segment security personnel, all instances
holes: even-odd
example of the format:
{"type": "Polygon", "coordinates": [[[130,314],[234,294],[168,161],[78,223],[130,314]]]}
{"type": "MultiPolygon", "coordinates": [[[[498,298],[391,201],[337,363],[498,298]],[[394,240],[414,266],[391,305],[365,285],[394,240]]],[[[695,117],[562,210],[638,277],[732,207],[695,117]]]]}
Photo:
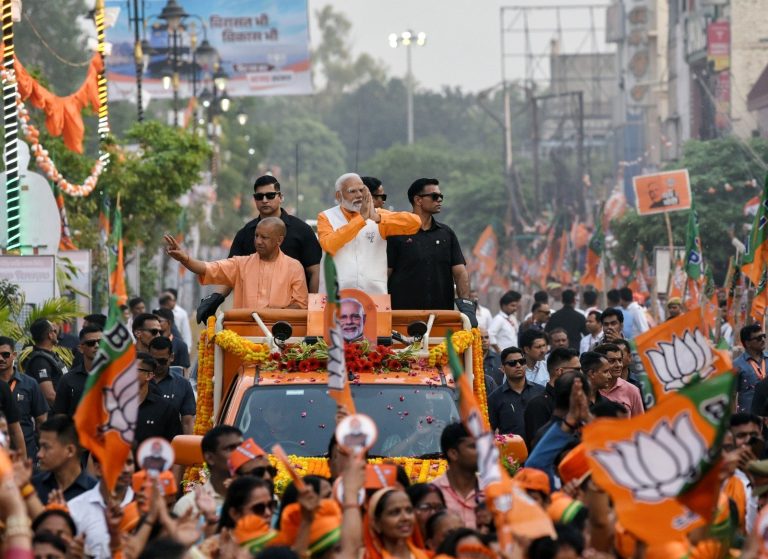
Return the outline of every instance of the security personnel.
{"type": "Polygon", "coordinates": [[[181,418],[183,434],[193,434],[196,409],[195,397],[190,382],[177,371],[179,367],[171,367],[174,357],[171,340],[165,337],[156,337],[149,344],[150,354],[158,363],[152,383],[152,389],[174,408],[181,418]]]}
{"type": "Polygon", "coordinates": [[[157,361],[148,353],[138,353],[136,357],[137,364],[139,391],[139,406],[134,441],[135,445],[139,446],[143,441],[151,437],[162,437],[170,442],[177,435],[181,434],[181,425],[178,412],[160,395],[150,390],[150,383],[158,366],[157,361]]]}

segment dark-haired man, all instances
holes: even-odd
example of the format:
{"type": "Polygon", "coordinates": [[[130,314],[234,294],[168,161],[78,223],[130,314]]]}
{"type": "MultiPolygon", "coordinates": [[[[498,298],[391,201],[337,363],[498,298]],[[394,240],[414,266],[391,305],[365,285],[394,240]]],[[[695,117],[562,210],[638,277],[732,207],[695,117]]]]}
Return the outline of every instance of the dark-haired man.
{"type": "MultiPolygon", "coordinates": [[[[259,216],[249,222],[235,234],[228,257],[252,255],[255,251],[254,240],[257,227],[261,220],[270,217],[276,217],[282,220],[285,225],[285,236],[279,248],[287,256],[299,261],[304,269],[309,293],[318,293],[322,250],[312,228],[304,221],[287,213],[281,206],[283,199],[280,182],[272,175],[265,175],[256,179],[254,186],[254,200],[259,216]]],[[[233,289],[219,286],[215,292],[202,300],[197,313],[197,322],[203,322],[210,316],[214,315],[218,307],[233,289]]]]}
{"type": "Polygon", "coordinates": [[[624,357],[621,347],[615,344],[605,343],[595,347],[593,351],[604,356],[609,363],[610,367],[611,381],[607,387],[601,389],[600,394],[606,398],[624,406],[632,417],[642,414],[644,411],[641,393],[639,389],[622,378],[624,366],[624,357]]]}
{"type": "Polygon", "coordinates": [[[178,414],[181,420],[183,434],[192,434],[194,425],[196,411],[195,398],[190,382],[179,373],[170,369],[174,357],[172,341],[165,337],[157,337],[149,344],[150,354],[155,360],[157,364],[152,382],[153,386],[166,402],[171,404],[178,414]]]}
{"type": "Polygon", "coordinates": [[[63,492],[64,498],[68,501],[87,491],[96,485],[97,481],[82,468],[81,459],[81,449],[77,432],[74,422],[71,418],[64,415],[54,415],[40,426],[40,448],[37,454],[41,471],[33,477],[31,482],[35,488],[40,501],[45,505],[52,490],[58,489],[63,492]]]}
{"type": "Polygon", "coordinates": [[[28,376],[20,374],[16,371],[14,366],[17,355],[15,351],[15,342],[10,338],[2,336],[0,340],[0,382],[0,407],[0,411],[4,414],[13,447],[33,458],[37,448],[34,434],[35,428],[33,418],[41,423],[45,421],[48,406],[43,397],[38,383],[28,376]],[[24,427],[28,424],[29,428],[24,427]]]}
{"type": "Polygon", "coordinates": [[[62,376],[68,372],[67,367],[53,350],[58,341],[58,331],[56,326],[45,318],[34,321],[30,328],[30,331],[34,344],[32,353],[28,356],[25,366],[25,373],[30,376],[39,383],[42,392],[47,402],[52,405],[55,399],[56,388],[62,376]]]}
{"type": "Polygon", "coordinates": [[[502,369],[505,376],[503,384],[492,393],[488,399],[488,407],[489,419],[492,430],[497,430],[503,434],[517,434],[524,437],[526,432],[525,419],[525,410],[528,402],[545,391],[543,387],[529,382],[526,378],[525,370],[526,360],[521,350],[516,347],[509,347],[501,352],[502,369]]]}
{"type": "Polygon", "coordinates": [[[386,201],[387,201],[387,195],[384,191],[383,183],[378,178],[369,176],[362,176],[361,180],[369,190],[373,200],[373,205],[376,210],[383,209],[386,201]]]}
{"type": "Polygon", "coordinates": [[[493,317],[488,332],[490,336],[492,345],[499,351],[512,346],[516,346],[518,342],[519,321],[516,316],[520,301],[522,297],[520,293],[510,290],[503,294],[499,301],[499,313],[493,317]]]}
{"type": "Polygon", "coordinates": [[[475,439],[471,437],[462,423],[453,423],[446,426],[441,435],[440,443],[442,452],[448,464],[445,474],[433,480],[432,484],[439,488],[443,495],[447,508],[460,516],[465,527],[475,529],[477,525],[475,514],[476,504],[482,500],[482,495],[477,485],[477,451],[475,439]]]}
{"type": "Polygon", "coordinates": [[[102,329],[96,326],[86,326],[79,331],[79,348],[83,356],[82,363],[72,368],[70,372],[62,378],[56,391],[56,397],[52,409],[52,414],[64,414],[73,417],[84,392],[85,385],[89,374],[93,366],[93,362],[98,352],[100,341],[103,335],[102,329]]]}
{"type": "MultiPolygon", "coordinates": [[[[214,498],[218,510],[223,504],[227,486],[227,481],[231,476],[228,461],[230,456],[243,442],[243,436],[241,431],[235,427],[228,425],[217,425],[208,431],[202,438],[201,445],[203,457],[211,475],[208,480],[203,486],[203,490],[214,498]]],[[[191,508],[197,514],[196,498],[194,492],[188,492],[177,502],[173,509],[173,513],[178,517],[182,516],[191,508]]]]}
{"type": "Polygon", "coordinates": [[[588,334],[581,339],[579,349],[580,354],[591,350],[602,342],[603,335],[603,331],[601,322],[602,314],[598,309],[588,310],[586,318],[585,325],[588,334]]]}
{"type": "MultiPolygon", "coordinates": [[[[733,369],[738,373],[738,385],[737,389],[738,399],[737,411],[748,412],[753,411],[753,402],[756,386],[761,380],[765,379],[768,368],[768,357],[765,352],[766,344],[766,335],[760,324],[755,323],[744,326],[740,331],[740,338],[744,351],[738,358],[733,361],[733,369]]],[[[755,409],[759,413],[763,413],[762,409],[755,409]]]]}
{"type": "Polygon", "coordinates": [[[160,308],[153,311],[158,318],[162,331],[161,336],[169,339],[172,343],[174,359],[171,365],[180,367],[186,372],[190,366],[189,346],[178,336],[173,334],[173,327],[175,323],[175,316],[172,311],[166,308],[160,308]]]}
{"type": "Polygon", "coordinates": [[[149,350],[149,343],[155,338],[162,335],[162,329],[157,316],[149,313],[143,313],[133,317],[132,330],[135,341],[136,351],[147,353],[149,350]]]}
{"type": "Polygon", "coordinates": [[[570,348],[559,348],[551,351],[547,359],[547,368],[549,375],[549,380],[546,385],[543,392],[529,401],[524,413],[525,429],[525,440],[530,449],[536,434],[541,427],[550,421],[555,408],[555,385],[557,381],[563,374],[573,371],[579,372],[581,368],[579,357],[576,351],[570,348]]]}
{"type": "Polygon", "coordinates": [[[173,288],[166,288],[159,298],[158,303],[160,308],[171,311],[173,318],[173,323],[171,326],[175,335],[181,339],[189,348],[193,343],[188,313],[178,304],[177,299],[178,291],[173,288]]]}
{"type": "Polygon", "coordinates": [[[578,351],[580,341],[582,336],[587,334],[584,315],[575,308],[576,304],[576,294],[572,289],[567,289],[562,292],[561,299],[563,307],[550,316],[546,323],[545,331],[550,333],[557,328],[561,328],[566,331],[569,342],[569,347],[578,351]]]}
{"type": "Polygon", "coordinates": [[[601,317],[601,324],[603,332],[603,341],[609,343],[613,343],[618,339],[623,339],[623,333],[624,315],[621,310],[611,307],[602,312],[601,317]]]}
{"type": "Polygon", "coordinates": [[[181,424],[178,412],[161,395],[150,390],[150,384],[158,367],[157,361],[148,353],[136,353],[137,373],[139,391],[138,395],[139,403],[134,440],[134,445],[139,446],[145,440],[151,437],[161,437],[170,442],[177,435],[182,433],[181,424]]]}
{"type": "Polygon", "coordinates": [[[634,294],[630,288],[624,287],[619,290],[620,304],[624,312],[624,338],[631,340],[640,334],[648,330],[649,326],[644,310],[634,299],[634,294]]]}
{"type": "Polygon", "coordinates": [[[546,366],[545,359],[548,347],[548,336],[541,330],[531,328],[523,332],[519,336],[519,345],[523,352],[526,361],[525,366],[526,377],[529,382],[544,387],[549,380],[549,375],[546,366]]]}
{"type": "MultiPolygon", "coordinates": [[[[318,238],[322,249],[333,257],[336,267],[339,289],[356,288],[372,294],[383,294],[387,292],[387,241],[394,236],[415,233],[419,227],[419,218],[408,212],[392,212],[376,209],[370,191],[357,173],[345,173],[335,181],[335,195],[336,205],[318,214],[317,221],[318,238]]],[[[324,277],[320,277],[320,291],[325,293],[324,277]]]]}
{"type": "Polygon", "coordinates": [[[433,218],[441,212],[443,199],[438,179],[421,178],[413,182],[408,190],[408,199],[412,206],[413,213],[419,218],[421,227],[413,233],[390,238],[387,248],[387,256],[389,271],[389,288],[393,309],[454,309],[454,304],[476,324],[474,305],[469,299],[470,292],[469,277],[459,242],[452,229],[433,218]]]}
{"type": "Polygon", "coordinates": [[[588,380],[591,388],[591,392],[588,396],[590,401],[591,406],[603,399],[599,392],[608,388],[612,384],[611,365],[603,354],[592,352],[586,352],[580,356],[581,368],[588,380]]]}

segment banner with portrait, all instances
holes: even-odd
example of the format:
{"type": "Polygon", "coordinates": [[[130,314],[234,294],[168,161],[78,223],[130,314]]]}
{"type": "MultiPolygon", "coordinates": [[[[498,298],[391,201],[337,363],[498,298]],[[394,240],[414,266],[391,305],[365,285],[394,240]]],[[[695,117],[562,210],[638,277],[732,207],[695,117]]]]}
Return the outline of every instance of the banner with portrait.
{"type": "Polygon", "coordinates": [[[636,201],[636,210],[639,215],[648,215],[690,209],[692,199],[688,169],[683,169],[646,175],[636,176],[632,179],[636,201]]]}
{"type": "MultiPolygon", "coordinates": [[[[183,29],[174,36],[159,17],[163,3],[146,2],[146,39],[151,47],[142,81],[143,92],[153,99],[171,98],[173,94],[169,79],[162,80],[174,70],[172,52],[177,52],[177,69],[179,76],[179,97],[184,99],[192,96],[194,76],[198,96],[207,88],[211,93],[213,75],[219,67],[228,77],[226,92],[231,97],[309,94],[313,93],[310,70],[308,5],[306,0],[183,0],[183,9],[189,16],[183,21],[183,29]],[[196,55],[208,49],[197,50],[206,40],[218,55],[218,61],[196,55]]],[[[110,100],[136,100],[135,42],[133,20],[134,14],[124,7],[123,2],[117,22],[107,33],[107,41],[112,44],[112,53],[108,60],[107,73],[110,100]]]]}

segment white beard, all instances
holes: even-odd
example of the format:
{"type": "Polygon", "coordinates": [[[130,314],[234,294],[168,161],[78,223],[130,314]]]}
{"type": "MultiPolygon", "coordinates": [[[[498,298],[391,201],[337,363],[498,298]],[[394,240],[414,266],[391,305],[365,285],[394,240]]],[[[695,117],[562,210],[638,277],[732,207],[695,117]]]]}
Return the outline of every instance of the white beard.
{"type": "Polygon", "coordinates": [[[341,203],[342,208],[352,212],[356,212],[359,213],[361,209],[362,205],[362,201],[358,202],[351,202],[346,200],[342,198],[341,203]]]}

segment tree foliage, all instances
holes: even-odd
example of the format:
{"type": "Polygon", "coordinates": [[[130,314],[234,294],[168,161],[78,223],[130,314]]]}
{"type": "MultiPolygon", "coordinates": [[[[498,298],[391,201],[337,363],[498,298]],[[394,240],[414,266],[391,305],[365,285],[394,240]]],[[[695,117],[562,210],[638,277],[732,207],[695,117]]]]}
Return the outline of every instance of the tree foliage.
{"type": "MultiPolygon", "coordinates": [[[[699,216],[704,260],[712,265],[716,281],[721,283],[726,273],[728,258],[736,253],[730,239],[734,236],[743,241],[747,233],[745,226],[751,225],[752,217],[745,217],[743,213],[744,204],[753,197],[760,196],[765,171],[757,160],[768,161],[768,143],[764,140],[751,140],[746,147],[740,140],[730,138],[718,140],[686,142],[681,160],[669,166],[670,169],[688,168],[692,190],[699,216]]],[[[631,211],[611,228],[618,242],[616,254],[621,262],[630,263],[638,245],[644,245],[649,257],[654,246],[669,246],[664,217],[660,215],[642,217],[631,211]]],[[[675,246],[685,245],[685,234],[688,212],[669,213],[675,246]]]]}

